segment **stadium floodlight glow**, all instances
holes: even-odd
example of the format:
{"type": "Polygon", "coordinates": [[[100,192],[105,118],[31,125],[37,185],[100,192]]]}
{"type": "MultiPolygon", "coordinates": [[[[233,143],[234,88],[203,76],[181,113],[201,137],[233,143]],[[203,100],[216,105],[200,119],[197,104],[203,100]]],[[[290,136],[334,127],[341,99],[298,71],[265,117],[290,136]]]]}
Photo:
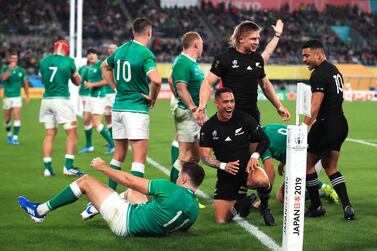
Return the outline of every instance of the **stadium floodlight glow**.
{"type": "Polygon", "coordinates": [[[303,250],[304,219],[305,203],[305,195],[307,155],[307,131],[308,129],[306,125],[299,125],[299,115],[303,114],[310,117],[311,103],[311,93],[310,86],[306,85],[303,83],[298,83],[297,87],[296,104],[296,125],[289,125],[287,132],[286,166],[285,184],[284,191],[284,206],[283,229],[283,236],[282,247],[284,251],[296,251],[303,250]]]}

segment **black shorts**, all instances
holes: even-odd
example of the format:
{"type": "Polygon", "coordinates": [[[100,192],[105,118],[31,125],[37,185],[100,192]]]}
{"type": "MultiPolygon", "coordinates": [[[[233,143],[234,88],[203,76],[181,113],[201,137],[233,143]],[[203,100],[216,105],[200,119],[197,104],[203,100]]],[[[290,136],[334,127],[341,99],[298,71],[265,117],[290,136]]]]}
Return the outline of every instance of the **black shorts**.
{"type": "Polygon", "coordinates": [[[346,118],[342,115],[337,117],[331,118],[319,118],[312,126],[308,135],[308,152],[314,154],[322,156],[331,151],[340,151],[342,143],[344,142],[347,137],[348,133],[348,124],[346,118]]]}
{"type": "Polygon", "coordinates": [[[236,175],[229,174],[222,170],[217,170],[217,180],[214,195],[214,200],[238,200],[246,196],[247,190],[246,183],[248,175],[245,171],[241,171],[236,175]]]}

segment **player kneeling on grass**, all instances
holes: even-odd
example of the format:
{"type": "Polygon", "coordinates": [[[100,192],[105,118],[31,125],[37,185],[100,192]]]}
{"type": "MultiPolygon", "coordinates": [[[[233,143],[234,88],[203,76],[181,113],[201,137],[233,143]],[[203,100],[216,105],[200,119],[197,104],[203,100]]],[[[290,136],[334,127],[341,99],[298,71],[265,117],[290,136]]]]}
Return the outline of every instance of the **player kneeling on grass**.
{"type": "Polygon", "coordinates": [[[32,203],[23,197],[19,197],[19,204],[31,217],[36,222],[42,222],[49,211],[56,209],[74,202],[84,193],[106,221],[116,236],[164,236],[173,231],[189,229],[197,219],[199,211],[198,204],[196,200],[195,192],[204,179],[205,174],[203,168],[197,164],[192,162],[188,162],[184,164],[177,180],[176,184],[169,181],[161,179],[151,180],[140,178],[128,173],[110,168],[101,158],[96,158],[91,161],[91,166],[104,174],[118,183],[146,195],[153,195],[153,199],[147,202],[147,199],[139,204],[135,204],[123,199],[113,190],[95,178],[88,175],[82,177],[72,183],[62,191],[50,200],[42,204],[32,203]]]}
{"type": "Polygon", "coordinates": [[[243,112],[235,110],[235,101],[232,91],[228,88],[223,88],[216,91],[215,96],[215,104],[217,108],[217,113],[213,116],[203,125],[200,135],[200,153],[202,161],[207,165],[218,169],[217,172],[217,181],[214,196],[215,219],[217,223],[226,223],[232,220],[234,216],[238,214],[242,217],[246,217],[249,213],[253,203],[256,199],[255,194],[247,196],[247,187],[252,188],[258,188],[258,194],[261,200],[260,212],[264,219],[266,225],[272,226],[276,224],[275,220],[268,207],[268,200],[270,193],[270,186],[268,178],[263,169],[258,167],[258,163],[259,155],[264,153],[269,145],[269,140],[260,126],[252,116],[243,112]],[[250,150],[256,143],[259,143],[252,155],[250,150]],[[217,159],[211,156],[212,148],[217,159]]]}

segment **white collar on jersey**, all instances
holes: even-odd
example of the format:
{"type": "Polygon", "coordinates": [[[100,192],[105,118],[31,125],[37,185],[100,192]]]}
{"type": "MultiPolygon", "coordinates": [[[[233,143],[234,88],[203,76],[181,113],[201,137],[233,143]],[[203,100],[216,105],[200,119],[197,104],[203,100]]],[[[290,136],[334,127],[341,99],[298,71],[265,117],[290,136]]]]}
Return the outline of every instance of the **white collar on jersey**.
{"type": "Polygon", "coordinates": [[[195,62],[196,62],[196,60],[192,58],[183,52],[181,52],[181,54],[187,57],[191,60],[195,62]]]}
{"type": "Polygon", "coordinates": [[[131,40],[134,42],[144,47],[146,47],[146,46],[139,42],[135,40],[131,40]]]}

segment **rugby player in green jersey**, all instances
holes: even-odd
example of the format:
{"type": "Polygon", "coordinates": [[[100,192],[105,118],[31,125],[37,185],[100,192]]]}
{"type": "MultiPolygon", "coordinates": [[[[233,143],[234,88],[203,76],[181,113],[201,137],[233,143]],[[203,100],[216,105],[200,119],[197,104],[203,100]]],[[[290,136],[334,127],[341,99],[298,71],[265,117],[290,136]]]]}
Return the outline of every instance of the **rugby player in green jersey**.
{"type": "Polygon", "coordinates": [[[101,67],[102,61],[98,59],[98,52],[94,49],[89,49],[87,53],[87,57],[90,64],[91,64],[83,77],[84,82],[86,88],[90,88],[90,92],[89,103],[92,120],[92,124],[100,134],[106,141],[108,145],[108,149],[104,154],[110,154],[114,152],[114,144],[112,139],[108,131],[101,122],[105,109],[106,92],[106,88],[107,82],[102,78],[101,67]]]}
{"type": "Polygon", "coordinates": [[[54,43],[54,53],[43,58],[39,64],[39,68],[42,82],[45,86],[45,90],[41,104],[39,121],[45,124],[45,137],[43,145],[44,176],[50,176],[54,175],[51,162],[52,158],[53,142],[57,133],[57,125],[63,125],[67,135],[66,146],[65,165],[62,172],[66,175],[79,176],[84,174],[73,167],[74,156],[77,142],[77,122],[73,105],[69,98],[70,96],[68,82],[70,78],[77,87],[80,84],[81,78],[77,71],[73,58],[68,57],[69,49],[69,45],[65,40],[60,40],[54,43]]]}
{"type": "Polygon", "coordinates": [[[29,94],[29,87],[28,82],[26,78],[26,71],[21,67],[17,65],[18,61],[18,54],[12,51],[9,55],[9,65],[5,66],[1,68],[1,79],[4,85],[3,107],[5,118],[5,127],[7,134],[7,142],[18,145],[19,141],[18,137],[20,129],[21,123],[21,119],[20,114],[22,105],[21,88],[22,86],[25,92],[27,105],[30,101],[29,94]],[[12,114],[13,116],[13,136],[12,138],[11,125],[12,114]]]}
{"type": "Polygon", "coordinates": [[[54,197],[42,204],[30,202],[24,197],[20,196],[18,200],[20,205],[35,222],[42,222],[50,211],[77,201],[82,194],[86,195],[108,224],[113,233],[118,236],[166,236],[168,233],[176,231],[187,231],[195,222],[199,213],[199,209],[196,200],[195,192],[204,179],[205,174],[203,168],[194,162],[185,162],[175,184],[167,180],[162,179],[150,180],[138,177],[128,173],[108,167],[104,161],[99,158],[94,158],[91,163],[92,167],[118,183],[146,195],[150,195],[153,197],[150,201],[146,200],[138,204],[131,203],[126,199],[121,198],[119,194],[95,178],[88,175],[85,175],[72,183],[54,197]]]}
{"type": "MultiPolygon", "coordinates": [[[[149,126],[150,120],[149,111],[154,105],[161,87],[161,78],[156,66],[155,56],[147,47],[152,37],[152,23],[147,18],[139,17],[134,20],[133,25],[133,31],[134,39],[121,45],[113,54],[106,59],[102,65],[102,73],[106,82],[112,86],[116,86],[116,96],[112,111],[112,116],[113,138],[115,142],[115,150],[113,158],[110,164],[115,169],[120,170],[126,156],[129,142],[132,150],[132,155],[131,173],[140,177],[144,177],[144,172],[149,134],[149,126]]],[[[115,190],[116,188],[116,183],[109,179],[109,186],[115,190]]]]}

